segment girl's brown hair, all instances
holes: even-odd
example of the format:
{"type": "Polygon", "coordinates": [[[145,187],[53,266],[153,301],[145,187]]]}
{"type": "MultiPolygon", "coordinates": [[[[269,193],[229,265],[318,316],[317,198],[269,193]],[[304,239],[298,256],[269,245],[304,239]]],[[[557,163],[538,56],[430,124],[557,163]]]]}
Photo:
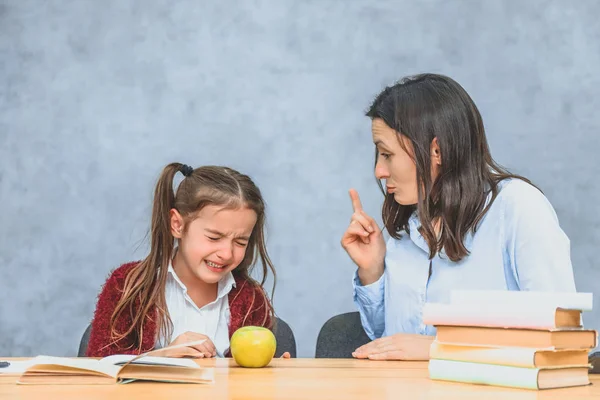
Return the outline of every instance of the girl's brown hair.
{"type": "MultiPolygon", "coordinates": [[[[172,333],[172,323],[166,306],[165,289],[167,278],[168,265],[174,254],[174,238],[171,233],[170,224],[170,209],[176,209],[185,220],[185,228],[205,206],[215,205],[230,209],[246,207],[254,211],[257,216],[257,221],[250,236],[244,259],[233,271],[234,276],[244,279],[253,285],[262,287],[266,281],[269,270],[273,273],[275,283],[275,269],[267,253],[264,229],[265,221],[265,205],[260,191],[250,177],[228,167],[214,166],[205,166],[195,169],[181,163],[171,163],[164,168],[155,188],[150,235],[150,254],[130,271],[125,281],[122,295],[111,317],[111,338],[115,343],[135,333],[137,345],[141,348],[144,318],[156,318],[159,336],[169,338],[172,333]],[[128,313],[132,319],[132,325],[124,332],[117,332],[115,323],[123,313],[128,313]],[[260,284],[251,277],[251,272],[259,257],[262,265],[262,278],[260,284]],[[175,194],[173,187],[173,180],[178,171],[184,173],[185,177],[179,185],[175,194]]],[[[268,311],[273,318],[273,307],[268,311]]]]}

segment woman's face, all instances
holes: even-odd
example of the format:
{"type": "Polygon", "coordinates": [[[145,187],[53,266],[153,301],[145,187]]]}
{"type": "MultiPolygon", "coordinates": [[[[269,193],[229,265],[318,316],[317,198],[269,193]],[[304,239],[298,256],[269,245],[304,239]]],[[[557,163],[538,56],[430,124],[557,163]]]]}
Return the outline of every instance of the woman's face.
{"type": "MultiPolygon", "coordinates": [[[[375,168],[375,176],[380,180],[385,180],[386,193],[393,193],[395,201],[402,205],[415,205],[418,201],[418,188],[416,164],[414,160],[412,143],[406,136],[399,134],[391,128],[380,118],[374,118],[372,122],[372,129],[373,141],[377,149],[378,158],[375,168]]],[[[437,141],[435,138],[431,144],[432,164],[432,180],[438,177],[441,160],[437,141]]]]}

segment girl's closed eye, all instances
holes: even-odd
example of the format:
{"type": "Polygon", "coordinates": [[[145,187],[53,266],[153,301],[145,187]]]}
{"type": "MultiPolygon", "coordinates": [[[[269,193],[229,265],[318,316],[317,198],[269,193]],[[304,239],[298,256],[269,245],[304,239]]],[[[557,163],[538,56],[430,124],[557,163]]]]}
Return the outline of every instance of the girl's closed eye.
{"type": "Polygon", "coordinates": [[[208,239],[212,241],[217,241],[221,238],[219,237],[215,237],[207,236],[208,239]]]}

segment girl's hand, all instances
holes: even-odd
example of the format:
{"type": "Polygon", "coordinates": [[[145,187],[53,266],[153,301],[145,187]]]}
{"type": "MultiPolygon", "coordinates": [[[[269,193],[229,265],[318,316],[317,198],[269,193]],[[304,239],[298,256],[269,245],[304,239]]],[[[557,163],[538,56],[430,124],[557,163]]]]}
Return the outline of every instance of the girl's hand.
{"type": "Polygon", "coordinates": [[[216,357],[216,350],[215,346],[208,336],[193,332],[188,331],[180,335],[168,345],[171,346],[202,340],[206,340],[203,343],[189,347],[189,346],[173,349],[166,348],[154,353],[158,356],[169,357],[181,357],[204,358],[216,357]]]}

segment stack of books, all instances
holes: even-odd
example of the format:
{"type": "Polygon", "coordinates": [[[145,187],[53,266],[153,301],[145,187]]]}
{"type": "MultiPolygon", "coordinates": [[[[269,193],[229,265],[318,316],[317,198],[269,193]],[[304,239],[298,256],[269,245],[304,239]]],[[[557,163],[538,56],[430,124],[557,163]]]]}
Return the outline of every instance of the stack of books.
{"type": "Polygon", "coordinates": [[[450,303],[426,303],[423,313],[423,323],[437,327],[436,338],[430,350],[429,375],[431,379],[467,383],[530,389],[545,389],[589,385],[589,371],[588,352],[597,346],[597,331],[583,328],[582,312],[592,310],[592,293],[564,293],[497,291],[456,291],[451,294],[450,303]]]}

